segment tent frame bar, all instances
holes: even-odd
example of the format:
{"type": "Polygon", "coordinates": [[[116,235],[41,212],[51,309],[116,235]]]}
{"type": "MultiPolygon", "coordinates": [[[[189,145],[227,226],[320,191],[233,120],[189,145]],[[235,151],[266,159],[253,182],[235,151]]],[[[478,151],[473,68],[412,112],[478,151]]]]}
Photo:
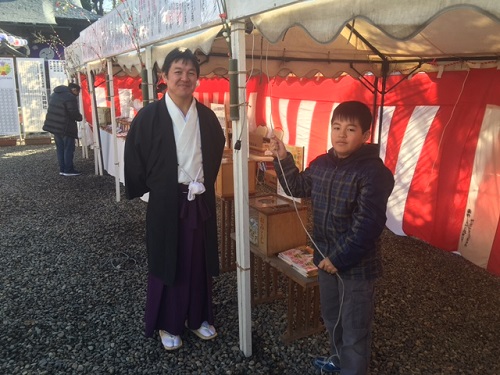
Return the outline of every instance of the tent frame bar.
{"type": "MultiPolygon", "coordinates": [[[[375,64],[384,64],[384,61],[376,60],[341,59],[321,58],[296,58],[272,56],[266,56],[253,54],[251,55],[246,55],[246,59],[264,59],[276,61],[291,62],[317,62],[332,63],[375,64]]],[[[486,61],[491,61],[500,60],[500,55],[494,55],[492,56],[478,56],[467,58],[469,57],[443,58],[413,58],[398,60],[388,60],[388,64],[409,63],[413,63],[422,65],[430,63],[443,62],[448,62],[452,63],[457,62],[486,61]]],[[[209,62],[210,57],[218,57],[227,58],[227,54],[221,53],[210,53],[207,55],[202,55],[207,59],[200,62],[200,66],[209,62]]]]}

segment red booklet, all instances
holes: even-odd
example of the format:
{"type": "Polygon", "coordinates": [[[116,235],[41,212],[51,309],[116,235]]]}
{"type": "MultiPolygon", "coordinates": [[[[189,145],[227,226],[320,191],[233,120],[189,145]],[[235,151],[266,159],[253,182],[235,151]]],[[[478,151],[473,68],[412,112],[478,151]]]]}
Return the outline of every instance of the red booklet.
{"type": "Polygon", "coordinates": [[[290,265],[301,274],[306,277],[312,277],[317,275],[318,271],[317,267],[313,264],[313,249],[308,246],[303,246],[294,248],[278,253],[278,257],[290,265]]]}

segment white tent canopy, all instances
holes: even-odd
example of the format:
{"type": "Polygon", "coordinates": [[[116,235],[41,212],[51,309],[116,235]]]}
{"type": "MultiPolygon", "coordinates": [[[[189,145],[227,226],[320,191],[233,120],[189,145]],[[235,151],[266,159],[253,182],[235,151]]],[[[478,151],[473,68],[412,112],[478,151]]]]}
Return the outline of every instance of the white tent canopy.
{"type": "Polygon", "coordinates": [[[218,34],[221,30],[221,26],[216,26],[208,29],[196,32],[189,35],[168,40],[168,42],[161,44],[152,46],[152,60],[160,67],[162,66],[164,59],[168,52],[176,48],[181,47],[188,48],[194,51],[198,50],[202,52],[203,54],[208,55],[210,52],[212,44],[218,34]]]}
{"type": "MultiPolygon", "coordinates": [[[[375,2],[368,0],[352,0],[347,4],[341,0],[317,0],[303,2],[283,8],[263,13],[252,18],[264,35],[272,42],[277,42],[288,28],[295,26],[301,26],[319,43],[326,43],[334,39],[340,32],[344,25],[355,20],[360,20],[373,25],[395,39],[404,40],[416,35],[441,15],[453,10],[472,9],[483,14],[487,17],[494,17],[498,20],[500,16],[499,3],[494,0],[459,1],[455,0],[422,0],[412,3],[395,0],[383,0],[375,2]]],[[[464,29],[467,23],[454,23],[452,29],[464,29]]],[[[442,39],[450,36],[450,30],[442,30],[444,33],[442,39]]]]}
{"type": "MultiPolygon", "coordinates": [[[[408,73],[416,69],[420,71],[463,70],[472,67],[490,67],[496,65],[500,52],[500,3],[491,1],[478,1],[465,4],[455,1],[425,1],[410,5],[397,1],[384,1],[376,2],[361,0],[351,2],[347,7],[334,0],[320,0],[303,2],[254,16],[250,19],[257,30],[246,36],[246,50],[248,71],[254,74],[265,73],[271,76],[284,76],[291,74],[302,77],[311,77],[318,73],[330,78],[346,73],[356,76],[369,72],[382,77],[382,61],[386,60],[388,64],[386,73],[397,72],[408,73]]],[[[227,47],[223,38],[219,38],[213,44],[208,65],[204,70],[221,74],[227,66],[227,47]]]]}
{"type": "MultiPolygon", "coordinates": [[[[272,76],[293,74],[297,76],[311,77],[318,73],[330,78],[346,73],[356,76],[369,72],[381,77],[383,72],[382,61],[387,61],[386,73],[396,72],[407,73],[412,71],[463,70],[472,67],[489,67],[496,65],[500,52],[500,3],[496,1],[477,0],[468,2],[453,0],[444,1],[428,0],[410,4],[395,0],[387,0],[375,2],[368,0],[354,0],[347,5],[339,0],[316,0],[300,2],[252,16],[251,21],[256,29],[247,26],[246,44],[247,68],[252,74],[265,73],[272,76]]],[[[214,26],[214,12],[207,18],[197,17],[202,24],[194,29],[192,24],[181,25],[170,34],[159,40],[157,35],[151,35],[134,41],[144,47],[151,44],[152,60],[161,66],[162,60],[169,50],[181,45],[201,52],[202,75],[227,75],[228,53],[228,43],[219,35],[222,25],[214,26]]],[[[68,48],[66,53],[70,68],[107,57],[94,39],[108,23],[116,30],[134,28],[138,30],[153,30],[159,21],[153,17],[143,17],[137,22],[150,20],[152,25],[129,25],[125,28],[116,25],[121,18],[111,14],[99,21],[68,48]]],[[[125,43],[123,35],[115,31],[106,36],[106,46],[123,44],[123,52],[117,49],[113,59],[127,69],[140,64],[136,51],[130,49],[132,43],[125,43]]],[[[232,3],[241,6],[241,0],[226,1],[230,17],[232,3]]],[[[169,4],[166,12],[183,11],[169,4]]],[[[128,14],[123,3],[117,13],[128,14]]],[[[171,3],[167,0],[150,0],[151,3],[171,3]]],[[[150,9],[162,9],[159,5],[150,5],[150,9]]],[[[238,9],[238,15],[245,14],[245,10],[238,9]]],[[[129,0],[131,10],[135,1],[129,0]]]]}

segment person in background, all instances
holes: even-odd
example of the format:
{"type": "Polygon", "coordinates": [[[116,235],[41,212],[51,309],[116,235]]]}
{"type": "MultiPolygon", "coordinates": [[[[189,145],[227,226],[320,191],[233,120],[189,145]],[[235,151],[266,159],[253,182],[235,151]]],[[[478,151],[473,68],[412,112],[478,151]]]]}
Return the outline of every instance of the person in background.
{"type": "Polygon", "coordinates": [[[368,373],[371,351],[371,332],[374,313],[374,302],[375,280],[381,276],[382,269],[379,245],[379,238],[385,226],[387,202],[394,185],[394,177],[380,158],[378,145],[364,143],[369,139],[372,116],[368,107],[359,101],[346,101],[337,106],[331,119],[331,149],[311,162],[308,168],[300,173],[295,165],[292,155],[287,152],[282,141],[273,135],[271,145],[276,155],[274,163],[280,183],[287,194],[296,197],[312,197],[314,261],[319,269],[319,278],[321,312],[330,342],[330,357],[316,357],[312,364],[323,373],[339,373],[343,375],[364,375],[368,373]]]}
{"type": "Polygon", "coordinates": [[[163,98],[167,89],[167,85],[163,82],[162,82],[157,85],[157,96],[159,100],[163,98]]]}
{"type": "Polygon", "coordinates": [[[139,84],[138,89],[137,91],[132,91],[133,100],[132,101],[131,106],[133,109],[133,116],[130,117],[134,117],[138,111],[143,108],[142,91],[142,84],[143,83],[139,84]]]}
{"type": "Polygon", "coordinates": [[[147,208],[146,227],[148,262],[148,279],[145,315],[145,335],[150,338],[157,330],[165,350],[175,350],[182,346],[182,336],[185,326],[203,340],[210,340],[217,336],[212,305],[212,277],[218,275],[219,271],[215,184],[222,158],[225,140],[221,126],[214,112],[193,98],[200,70],[198,60],[190,50],[176,48],[166,56],[162,69],[163,80],[169,88],[163,99],[148,104],[135,116],[126,139],[124,158],[126,197],[132,199],[149,192],[149,200],[147,208]]]}
{"type": "Polygon", "coordinates": [[[81,174],[74,167],[73,160],[75,148],[75,140],[78,139],[78,134],[77,121],[82,121],[82,116],[79,110],[77,98],[80,92],[80,85],[73,83],[69,83],[67,87],[63,85],[55,87],[49,99],[48,108],[45,121],[42,129],[53,134],[56,145],[56,149],[59,166],[59,174],[63,176],[77,176],[81,174]]]}

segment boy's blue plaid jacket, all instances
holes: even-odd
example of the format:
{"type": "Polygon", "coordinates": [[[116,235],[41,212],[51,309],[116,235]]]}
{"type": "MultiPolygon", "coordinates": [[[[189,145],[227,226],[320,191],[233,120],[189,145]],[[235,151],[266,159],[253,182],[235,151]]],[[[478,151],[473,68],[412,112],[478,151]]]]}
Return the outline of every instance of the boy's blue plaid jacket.
{"type": "MultiPolygon", "coordinates": [[[[379,157],[378,145],[366,144],[345,159],[336,158],[333,148],[325,154],[319,156],[300,174],[290,153],[283,161],[274,160],[274,164],[280,183],[287,194],[296,197],[311,197],[313,220],[313,238],[316,245],[338,270],[342,277],[348,279],[374,279],[380,276],[382,271],[379,243],[379,238],[385,226],[387,202],[394,186],[394,176],[379,157]],[[279,162],[283,169],[283,175],[279,162]]],[[[314,259],[316,266],[323,258],[315,248],[314,259]]]]}

